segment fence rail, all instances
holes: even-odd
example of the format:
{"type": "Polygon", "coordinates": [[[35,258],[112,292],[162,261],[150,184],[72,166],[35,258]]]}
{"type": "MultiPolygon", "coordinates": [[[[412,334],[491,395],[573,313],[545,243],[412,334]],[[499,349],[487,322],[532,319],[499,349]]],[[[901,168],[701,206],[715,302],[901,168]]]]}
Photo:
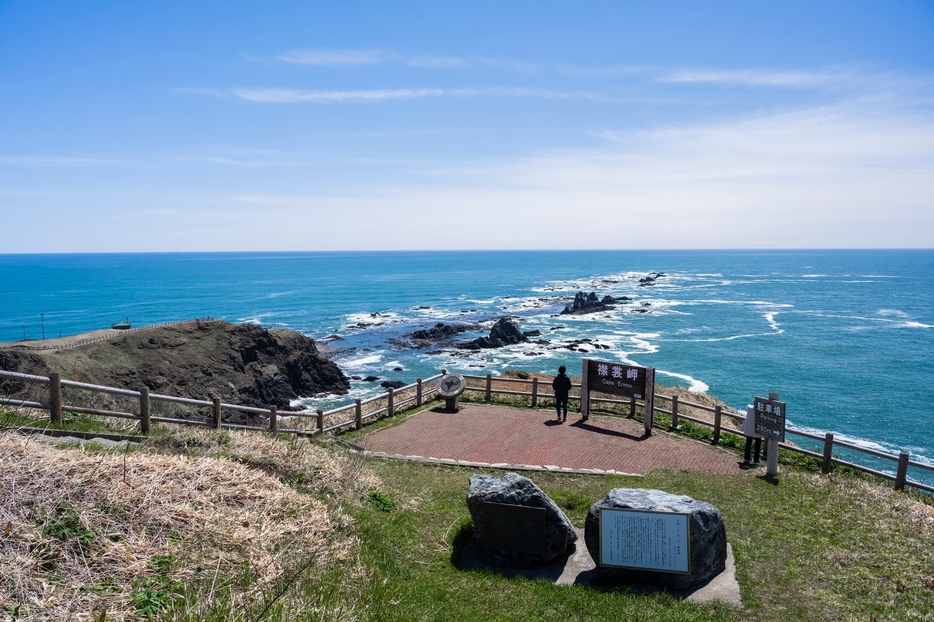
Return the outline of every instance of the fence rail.
{"type": "MultiPolygon", "coordinates": [[[[156,422],[233,429],[265,430],[296,434],[321,434],[352,426],[360,430],[365,421],[385,415],[391,416],[403,409],[423,405],[437,394],[439,381],[447,372],[439,374],[367,399],[356,399],[354,403],[327,410],[286,411],[280,414],[275,407],[261,407],[224,403],[218,398],[204,400],[150,393],[145,387],[138,391],[61,379],[55,372],[48,377],[0,370],[0,378],[48,386],[49,401],[0,397],[0,405],[49,411],[52,423],[61,423],[63,411],[139,421],[142,433],[149,434],[151,422],[156,422]],[[139,400],[138,413],[63,403],[62,388],[83,390],[139,400]],[[151,415],[151,402],[171,403],[211,410],[211,421],[151,415]],[[245,425],[222,420],[225,409],[266,417],[267,426],[245,425]],[[279,426],[279,418],[294,422],[314,419],[313,428],[279,426]]],[[[828,474],[835,465],[851,468],[893,482],[898,490],[908,486],[934,493],[934,486],[907,478],[908,466],[933,473],[934,466],[912,460],[907,453],[891,454],[835,439],[833,433],[818,434],[788,427],[786,433],[823,443],[821,454],[786,442],[778,444],[779,448],[822,460],[821,471],[828,474]],[[896,463],[895,475],[868,467],[833,455],[835,446],[896,463]]],[[[735,423],[743,422],[745,414],[711,406],[657,393],[654,399],[668,401],[669,409],[656,406],[655,411],[671,416],[671,429],[676,429],[682,419],[712,429],[712,443],[718,444],[722,432],[742,434],[737,427],[723,425],[724,418],[735,423]],[[686,407],[714,414],[714,422],[685,414],[681,409],[686,407]]],[[[536,407],[541,399],[554,399],[554,393],[541,391],[538,378],[525,379],[497,377],[488,374],[484,376],[466,375],[466,391],[483,394],[485,401],[492,401],[493,395],[528,396],[532,407],[536,407]],[[501,389],[503,383],[523,385],[530,390],[501,389]]],[[[629,406],[629,416],[635,417],[638,406],[644,408],[644,401],[635,399],[623,400],[592,395],[591,403],[629,406]]],[[[574,384],[572,399],[579,399],[580,384],[574,384]]]]}
{"type": "MultiPolygon", "coordinates": [[[[149,324],[135,328],[127,329],[111,329],[106,333],[94,338],[81,341],[65,345],[31,345],[37,342],[34,340],[24,340],[20,341],[4,342],[4,347],[19,349],[50,351],[69,349],[103,341],[113,338],[122,334],[143,331],[167,326],[171,326],[197,322],[214,321],[213,317],[206,317],[202,318],[198,318],[153,324],[149,324]]],[[[40,339],[39,344],[43,343],[40,339]]]]}

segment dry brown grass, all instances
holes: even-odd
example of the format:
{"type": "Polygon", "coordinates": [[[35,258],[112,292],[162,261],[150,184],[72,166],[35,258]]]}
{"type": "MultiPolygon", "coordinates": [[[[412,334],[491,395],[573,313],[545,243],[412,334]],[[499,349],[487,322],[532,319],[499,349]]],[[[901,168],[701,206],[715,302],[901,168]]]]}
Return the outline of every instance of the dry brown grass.
{"type": "Polygon", "coordinates": [[[171,555],[176,560],[164,574],[173,584],[209,586],[199,596],[200,606],[211,606],[216,579],[249,572],[249,586],[227,597],[233,606],[257,600],[297,559],[344,560],[354,550],[353,540],[340,532],[349,520],[310,494],[304,494],[279,481],[283,477],[298,478],[313,493],[330,494],[374,486],[375,478],[356,460],[301,440],[281,441],[259,433],[220,433],[187,429],[180,445],[197,449],[203,455],[166,455],[151,449],[127,453],[52,448],[11,433],[0,434],[0,598],[0,617],[42,620],[91,619],[106,608],[108,620],[135,619],[130,601],[133,591],[154,574],[153,559],[171,555]],[[58,539],[54,525],[72,520],[72,537],[58,539]],[[229,457],[207,454],[222,447],[229,457]]]}

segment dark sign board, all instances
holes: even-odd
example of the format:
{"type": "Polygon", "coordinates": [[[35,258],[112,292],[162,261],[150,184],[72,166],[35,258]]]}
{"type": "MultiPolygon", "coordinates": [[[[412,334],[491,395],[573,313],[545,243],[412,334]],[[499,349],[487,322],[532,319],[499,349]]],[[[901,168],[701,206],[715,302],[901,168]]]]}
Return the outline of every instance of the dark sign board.
{"type": "Polygon", "coordinates": [[[482,506],[483,517],[481,539],[481,546],[543,556],[545,552],[545,537],[546,509],[542,508],[488,502],[484,502],[482,506]]]}
{"type": "Polygon", "coordinates": [[[755,428],[756,432],[766,439],[776,440],[779,442],[785,442],[785,403],[775,400],[760,397],[756,397],[754,402],[755,414],[755,428]]]}
{"type": "Polygon", "coordinates": [[[647,369],[643,367],[588,359],[587,377],[589,390],[640,399],[644,399],[646,394],[646,387],[647,369]]]}

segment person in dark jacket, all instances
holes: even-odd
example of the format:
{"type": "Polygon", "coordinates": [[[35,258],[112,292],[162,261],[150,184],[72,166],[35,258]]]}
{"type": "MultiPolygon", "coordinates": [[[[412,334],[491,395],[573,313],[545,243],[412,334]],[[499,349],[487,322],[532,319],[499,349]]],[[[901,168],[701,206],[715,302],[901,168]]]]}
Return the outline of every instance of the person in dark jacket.
{"type": "Polygon", "coordinates": [[[560,366],[558,370],[558,374],[554,379],[552,385],[555,397],[555,401],[558,421],[566,421],[568,405],[568,395],[572,385],[570,378],[566,374],[566,366],[560,366]],[[563,420],[562,417],[562,407],[563,409],[563,420]]]}

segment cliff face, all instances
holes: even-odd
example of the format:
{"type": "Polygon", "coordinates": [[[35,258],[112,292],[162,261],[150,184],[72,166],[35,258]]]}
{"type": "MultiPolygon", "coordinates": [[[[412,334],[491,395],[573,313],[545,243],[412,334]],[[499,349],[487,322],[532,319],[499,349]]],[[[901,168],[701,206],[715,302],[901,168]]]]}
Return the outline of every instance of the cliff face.
{"type": "Polygon", "coordinates": [[[296,332],[280,329],[267,330],[251,324],[235,325],[219,321],[203,321],[139,331],[77,348],[47,352],[0,351],[0,369],[45,375],[52,371],[59,372],[63,378],[136,390],[146,385],[151,392],[197,399],[210,399],[218,395],[225,402],[256,406],[276,405],[280,409],[288,409],[290,400],[325,393],[345,394],[349,388],[349,381],[335,364],[320,356],[313,340],[296,332]]]}

